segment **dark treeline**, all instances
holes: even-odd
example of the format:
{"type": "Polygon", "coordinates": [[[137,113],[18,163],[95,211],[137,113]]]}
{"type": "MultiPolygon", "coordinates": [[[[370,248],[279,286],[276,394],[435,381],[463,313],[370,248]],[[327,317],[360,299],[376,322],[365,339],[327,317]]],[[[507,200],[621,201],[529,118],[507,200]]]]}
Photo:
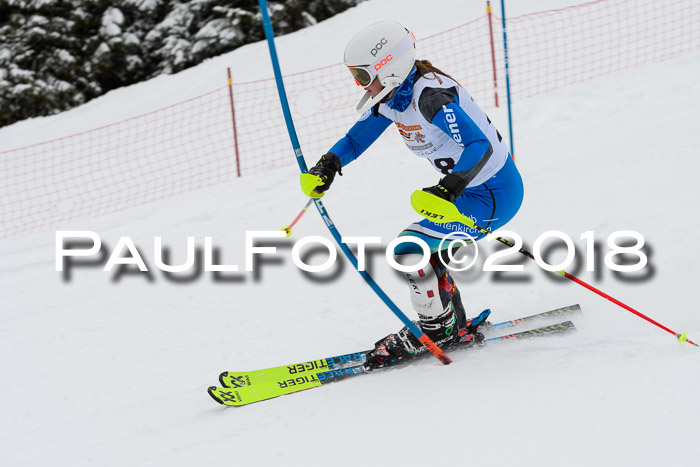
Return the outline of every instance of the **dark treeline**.
{"type": "MultiPolygon", "coordinates": [[[[145,80],[164,73],[174,73],[195,65],[206,59],[232,50],[242,45],[264,39],[257,0],[0,0],[0,127],[27,118],[54,114],[84,103],[113,89],[145,80]]],[[[288,0],[269,3],[275,34],[289,33],[324,20],[357,4],[363,0],[288,0]]]]}

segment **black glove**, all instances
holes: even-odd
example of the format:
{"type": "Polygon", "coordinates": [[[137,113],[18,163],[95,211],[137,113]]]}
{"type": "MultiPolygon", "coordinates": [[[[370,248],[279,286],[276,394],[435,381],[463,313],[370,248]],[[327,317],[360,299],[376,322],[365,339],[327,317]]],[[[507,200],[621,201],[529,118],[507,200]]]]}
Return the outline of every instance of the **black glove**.
{"type": "Polygon", "coordinates": [[[342,167],[341,162],[338,156],[332,153],[328,153],[323,155],[316,165],[307,172],[319,176],[324,180],[325,184],[316,188],[316,192],[323,192],[327,190],[333,182],[336,172],[342,176],[342,167]]]}
{"type": "Polygon", "coordinates": [[[328,190],[334,179],[336,172],[342,176],[342,165],[338,156],[332,153],[328,153],[323,155],[316,165],[309,170],[308,173],[319,176],[324,183],[315,187],[314,191],[318,193],[322,193],[328,190]]]}
{"type": "Polygon", "coordinates": [[[423,188],[423,191],[433,194],[452,203],[458,197],[462,194],[467,185],[467,181],[461,177],[453,173],[451,173],[442,178],[438,184],[434,186],[423,188]]]}

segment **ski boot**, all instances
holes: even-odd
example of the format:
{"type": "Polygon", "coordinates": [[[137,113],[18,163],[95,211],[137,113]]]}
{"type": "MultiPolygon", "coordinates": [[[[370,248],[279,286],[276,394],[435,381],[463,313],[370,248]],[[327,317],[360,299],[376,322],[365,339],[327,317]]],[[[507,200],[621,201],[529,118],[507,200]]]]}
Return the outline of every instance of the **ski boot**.
{"type": "MultiPolygon", "coordinates": [[[[484,340],[484,336],[478,329],[486,320],[491,310],[485,310],[479,316],[467,321],[462,310],[460,321],[459,314],[451,304],[449,309],[439,317],[428,319],[421,315],[416,323],[421,329],[435,344],[444,349],[448,349],[456,347],[469,347],[476,344],[481,344],[484,340]]],[[[421,356],[426,354],[426,349],[410,331],[405,326],[395,334],[391,334],[376,342],[373,350],[367,354],[366,368],[370,370],[392,366],[421,356]]]]}
{"type": "Polygon", "coordinates": [[[483,344],[485,338],[483,333],[480,330],[491,325],[487,320],[491,312],[490,309],[486,309],[477,316],[467,321],[465,328],[458,331],[460,338],[458,344],[467,343],[472,343],[468,345],[476,344],[480,345],[483,344]]]}

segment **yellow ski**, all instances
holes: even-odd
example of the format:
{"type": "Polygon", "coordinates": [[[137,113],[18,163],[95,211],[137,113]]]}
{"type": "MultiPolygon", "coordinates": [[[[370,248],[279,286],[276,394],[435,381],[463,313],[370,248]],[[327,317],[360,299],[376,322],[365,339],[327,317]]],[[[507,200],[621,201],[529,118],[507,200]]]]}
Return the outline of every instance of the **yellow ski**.
{"type": "Polygon", "coordinates": [[[361,365],[365,360],[365,352],[354,353],[324,358],[300,363],[285,365],[259,370],[236,372],[227,371],[223,372],[219,375],[219,381],[224,388],[240,388],[250,386],[254,386],[272,381],[292,379],[318,373],[350,366],[361,365]]]}

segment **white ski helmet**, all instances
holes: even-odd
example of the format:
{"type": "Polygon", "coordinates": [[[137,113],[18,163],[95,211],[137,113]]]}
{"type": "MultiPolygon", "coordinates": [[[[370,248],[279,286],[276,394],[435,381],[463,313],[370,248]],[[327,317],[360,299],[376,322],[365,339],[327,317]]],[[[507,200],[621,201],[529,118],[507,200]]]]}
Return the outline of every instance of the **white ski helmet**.
{"type": "Polygon", "coordinates": [[[357,83],[366,89],[376,78],[383,86],[382,91],[373,98],[368,90],[355,108],[359,113],[363,113],[383,99],[393,89],[401,84],[413,68],[415,60],[415,38],[413,34],[398,23],[386,21],[373,24],[362,30],[351,39],[345,48],[344,61],[357,83]]]}

